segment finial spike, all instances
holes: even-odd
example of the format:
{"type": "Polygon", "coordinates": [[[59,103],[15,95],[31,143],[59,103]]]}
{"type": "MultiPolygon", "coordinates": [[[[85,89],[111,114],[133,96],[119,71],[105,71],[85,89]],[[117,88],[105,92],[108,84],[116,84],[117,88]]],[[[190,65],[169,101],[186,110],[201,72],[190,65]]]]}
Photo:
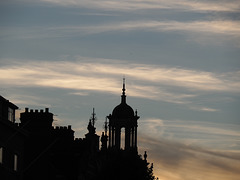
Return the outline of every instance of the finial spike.
{"type": "Polygon", "coordinates": [[[125,77],[123,77],[123,90],[122,88],[123,92],[124,93],[126,89],[125,88],[125,77]]]}
{"type": "Polygon", "coordinates": [[[125,95],[125,89],[126,91],[125,86],[125,77],[123,77],[123,87],[122,92],[123,90],[122,94],[125,95]]]}
{"type": "Polygon", "coordinates": [[[125,76],[123,79],[123,84],[122,93],[122,97],[121,95],[122,99],[122,103],[126,103],[126,99],[125,90],[126,92],[125,85],[125,76]]]}
{"type": "Polygon", "coordinates": [[[95,114],[96,116],[95,111],[95,109],[93,107],[93,111],[91,119],[90,117],[90,122],[94,128],[95,122],[97,120],[95,114]]]}

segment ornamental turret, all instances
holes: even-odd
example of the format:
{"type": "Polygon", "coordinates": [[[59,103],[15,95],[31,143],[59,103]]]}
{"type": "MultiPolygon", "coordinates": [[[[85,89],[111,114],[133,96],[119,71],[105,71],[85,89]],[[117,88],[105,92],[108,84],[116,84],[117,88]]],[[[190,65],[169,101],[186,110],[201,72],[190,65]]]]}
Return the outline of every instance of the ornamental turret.
{"type": "Polygon", "coordinates": [[[133,150],[137,151],[137,129],[138,125],[137,121],[139,118],[138,114],[137,116],[137,112],[135,113],[131,106],[128,105],[126,101],[126,95],[125,90],[126,92],[125,83],[125,77],[123,80],[123,85],[121,99],[121,103],[113,109],[112,114],[106,117],[109,119],[109,148],[128,150],[133,150]]]}

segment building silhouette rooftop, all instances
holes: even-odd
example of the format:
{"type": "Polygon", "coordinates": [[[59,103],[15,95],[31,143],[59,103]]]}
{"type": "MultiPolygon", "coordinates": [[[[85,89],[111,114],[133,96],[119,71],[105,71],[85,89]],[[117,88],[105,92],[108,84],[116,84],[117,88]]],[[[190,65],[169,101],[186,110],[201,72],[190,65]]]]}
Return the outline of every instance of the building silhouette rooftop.
{"type": "Polygon", "coordinates": [[[105,129],[101,136],[101,149],[99,149],[99,144],[100,136],[96,134],[96,128],[95,126],[96,118],[94,109],[88,125],[86,128],[88,131],[83,138],[74,138],[74,132],[70,125],[66,126],[59,126],[53,127],[53,113],[49,112],[48,108],[44,110],[34,110],[26,108],[20,115],[20,119],[21,123],[15,123],[15,110],[18,107],[1,96],[0,97],[0,180],[40,180],[44,179],[49,180],[120,180],[132,180],[136,179],[141,180],[153,180],[152,168],[147,161],[147,153],[144,154],[144,159],[138,154],[137,143],[137,129],[138,125],[137,120],[140,118],[126,102],[125,87],[125,79],[124,79],[121,99],[121,103],[113,109],[112,113],[106,119],[104,127],[105,129]],[[124,141],[120,140],[122,135],[124,135],[124,141]],[[122,142],[125,147],[120,147],[122,142]]]}

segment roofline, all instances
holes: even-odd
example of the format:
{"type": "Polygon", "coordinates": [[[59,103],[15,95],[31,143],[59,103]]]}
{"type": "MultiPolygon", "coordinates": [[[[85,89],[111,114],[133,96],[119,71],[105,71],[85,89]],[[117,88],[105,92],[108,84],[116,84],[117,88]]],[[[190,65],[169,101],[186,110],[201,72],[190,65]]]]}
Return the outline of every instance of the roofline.
{"type": "Polygon", "coordinates": [[[0,100],[3,101],[8,104],[11,108],[15,109],[19,109],[20,108],[8,100],[4,98],[4,97],[0,95],[0,100]]]}

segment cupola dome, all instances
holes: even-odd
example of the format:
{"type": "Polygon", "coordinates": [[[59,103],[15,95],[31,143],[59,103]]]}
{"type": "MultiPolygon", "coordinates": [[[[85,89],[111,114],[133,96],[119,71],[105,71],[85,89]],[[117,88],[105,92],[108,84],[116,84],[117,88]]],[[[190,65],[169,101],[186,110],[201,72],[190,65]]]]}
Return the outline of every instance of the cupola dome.
{"type": "Polygon", "coordinates": [[[123,79],[123,86],[121,99],[121,103],[113,109],[112,116],[116,118],[126,118],[133,117],[134,115],[134,111],[128,104],[127,106],[126,100],[125,89],[126,91],[125,86],[125,79],[123,79]]]}
{"type": "Polygon", "coordinates": [[[120,104],[113,109],[112,116],[118,118],[125,118],[132,117],[134,116],[134,112],[132,108],[128,105],[126,103],[122,103],[120,104]]]}

